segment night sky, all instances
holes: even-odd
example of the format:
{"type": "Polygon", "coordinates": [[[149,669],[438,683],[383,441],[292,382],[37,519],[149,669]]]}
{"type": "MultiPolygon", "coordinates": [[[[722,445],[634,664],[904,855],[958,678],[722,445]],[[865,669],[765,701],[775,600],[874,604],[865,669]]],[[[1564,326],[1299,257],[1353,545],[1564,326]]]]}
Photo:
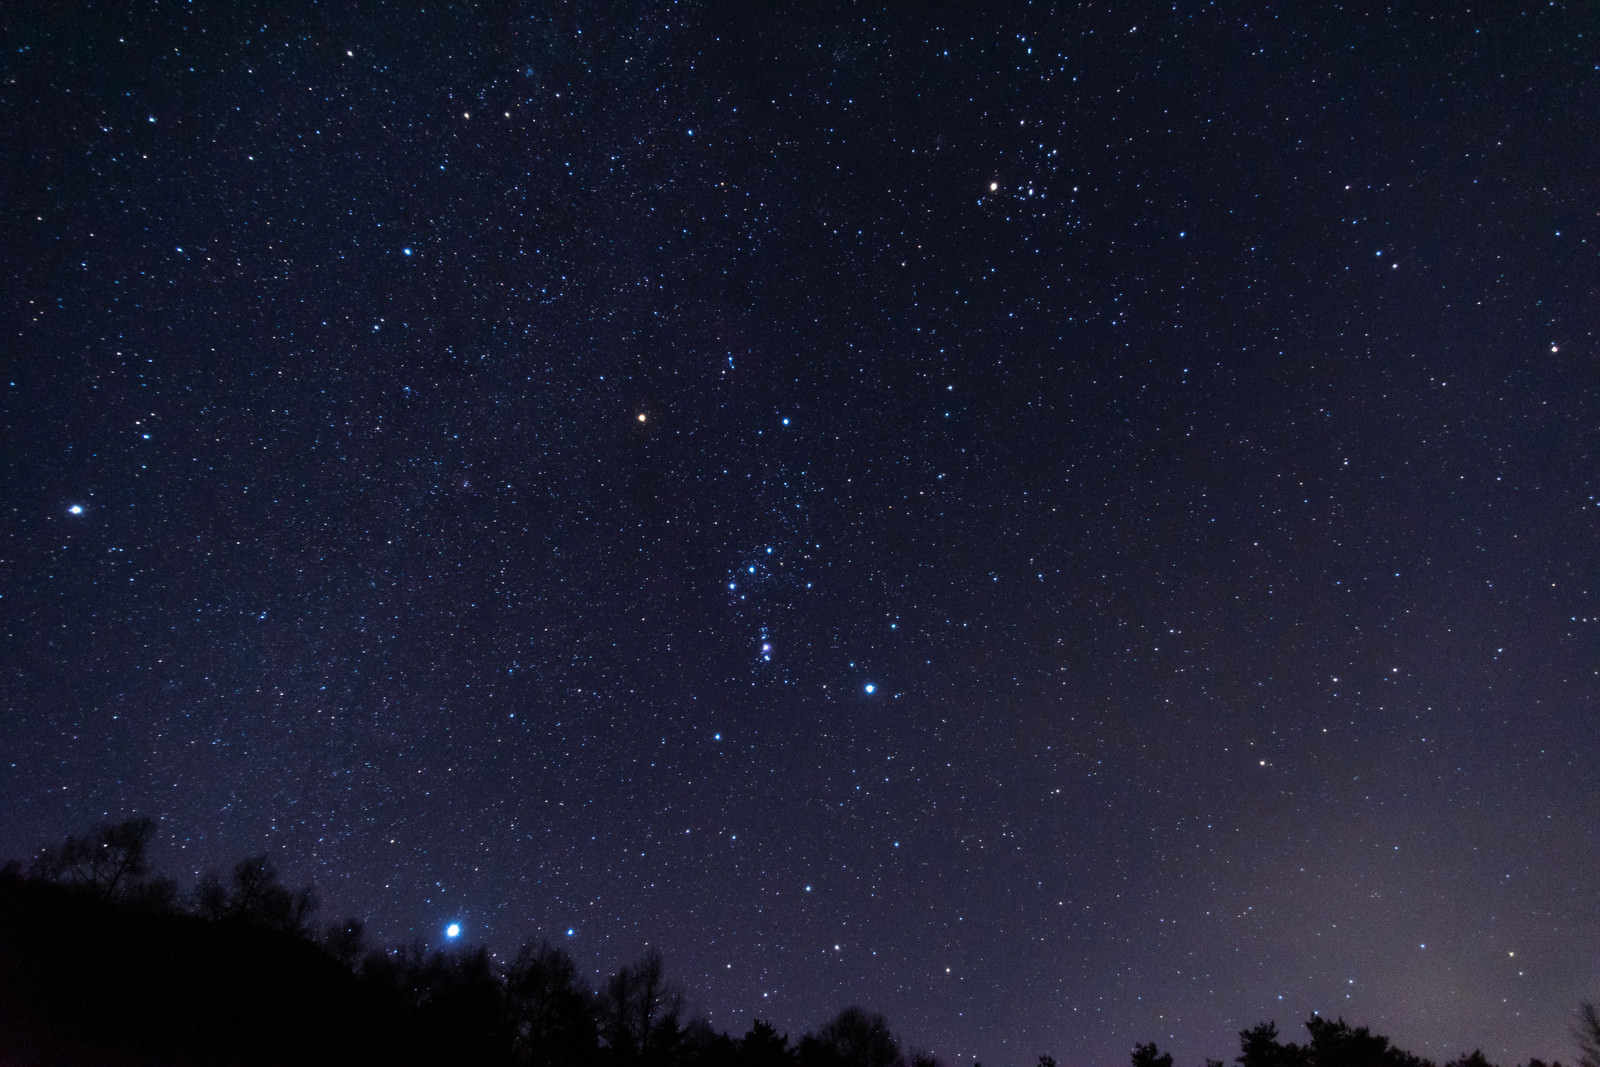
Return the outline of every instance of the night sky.
{"type": "Polygon", "coordinates": [[[1572,1058],[1572,1008],[1600,996],[1600,368],[1596,209],[1600,154],[1600,22],[1591,3],[1423,5],[1446,14],[1186,1],[1160,6],[527,3],[518,5],[12,4],[0,17],[0,352],[0,856],[136,813],[161,820],[155,865],[182,881],[267,850],[292,885],[315,881],[328,918],[364,917],[377,944],[443,940],[447,922],[505,956],[529,936],[559,941],[595,979],[657,945],[693,1008],[739,1035],[758,1014],[795,1035],[860,1002],[948,1063],[1121,1065],[1133,1043],[1155,1040],[1186,1064],[1234,1055],[1240,1028],[1342,1014],[1427,1057],[1572,1058]]]}

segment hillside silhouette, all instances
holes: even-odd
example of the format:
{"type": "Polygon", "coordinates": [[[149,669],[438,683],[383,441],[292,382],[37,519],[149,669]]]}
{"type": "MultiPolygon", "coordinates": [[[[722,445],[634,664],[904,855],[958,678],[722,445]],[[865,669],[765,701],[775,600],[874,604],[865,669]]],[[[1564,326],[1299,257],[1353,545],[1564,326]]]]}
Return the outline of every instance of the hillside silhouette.
{"type": "MultiPolygon", "coordinates": [[[[15,862],[0,871],[0,1065],[241,1065],[537,1065],[541,1067],[937,1067],[937,1060],[908,1046],[877,1013],[852,1005],[794,1042],[760,1019],[737,1038],[685,1014],[683,993],[668,980],[665,961],[657,952],[619,968],[597,989],[591,988],[563,948],[529,941],[509,964],[498,964],[483,947],[432,951],[419,944],[369,950],[361,922],[348,918],[317,927],[318,900],[313,888],[288,889],[265,855],[245,858],[226,877],[210,873],[188,892],[150,871],[147,853],[155,823],[131,818],[42,850],[27,867],[15,862]]],[[[1239,1033],[1238,1067],[1437,1067],[1365,1028],[1313,1016],[1305,1044],[1282,1040],[1273,1021],[1239,1033]]],[[[1579,1067],[1600,1067],[1600,1015],[1584,1003],[1576,1031],[1579,1067]]],[[[1172,1057],[1151,1043],[1130,1050],[1131,1067],[1172,1067],[1172,1057]]],[[[1444,1067],[1495,1067],[1476,1051],[1444,1067]]],[[[1052,1055],[1040,1055],[1037,1067],[1057,1067],[1052,1055]]],[[[1532,1059],[1525,1067],[1561,1067],[1532,1059]]]]}

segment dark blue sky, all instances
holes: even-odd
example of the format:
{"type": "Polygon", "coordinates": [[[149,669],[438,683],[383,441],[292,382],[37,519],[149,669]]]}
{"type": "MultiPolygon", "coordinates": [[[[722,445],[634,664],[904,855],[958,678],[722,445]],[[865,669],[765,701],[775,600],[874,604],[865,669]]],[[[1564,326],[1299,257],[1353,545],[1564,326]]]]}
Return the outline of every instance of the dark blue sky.
{"type": "Polygon", "coordinates": [[[575,4],[404,9],[155,4],[0,14],[4,310],[0,850],[14,857],[109,817],[158,816],[161,866],[185,879],[267,849],[292,881],[315,880],[330,913],[366,917],[379,941],[439,940],[448,921],[505,953],[527,937],[558,938],[597,976],[657,945],[694,1007],[739,1034],[757,1014],[796,1034],[859,1002],[949,1062],[1116,1064],[1149,1039],[1189,1062],[1232,1056],[1240,1028],[1339,1013],[1441,1062],[1478,1046],[1498,1062],[1570,1056],[1572,1007],[1600,995],[1597,511],[1596,22],[1587,4],[1501,5],[1437,15],[1257,5],[918,7],[575,4]]]}

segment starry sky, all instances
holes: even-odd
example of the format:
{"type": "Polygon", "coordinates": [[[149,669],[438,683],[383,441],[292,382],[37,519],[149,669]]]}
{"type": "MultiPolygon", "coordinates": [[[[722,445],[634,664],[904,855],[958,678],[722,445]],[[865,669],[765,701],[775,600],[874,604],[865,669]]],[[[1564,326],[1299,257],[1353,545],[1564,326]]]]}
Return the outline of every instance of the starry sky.
{"type": "Polygon", "coordinates": [[[506,955],[528,936],[556,939],[595,977],[657,945],[693,1008],[738,1034],[759,1014],[796,1035],[857,1002],[948,1062],[1122,1064],[1132,1044],[1153,1039],[1188,1063],[1233,1056],[1240,1028],[1339,1013],[1429,1057],[1571,1058],[1571,1009],[1600,995],[1600,661],[1596,177],[1600,172],[1600,30],[1592,4],[1246,5],[1179,0],[1168,5],[584,3],[14,5],[0,15],[2,370],[0,374],[0,853],[11,856],[133,812],[161,820],[155,864],[183,881],[261,850],[384,943],[442,940],[446,924],[506,955]]]}

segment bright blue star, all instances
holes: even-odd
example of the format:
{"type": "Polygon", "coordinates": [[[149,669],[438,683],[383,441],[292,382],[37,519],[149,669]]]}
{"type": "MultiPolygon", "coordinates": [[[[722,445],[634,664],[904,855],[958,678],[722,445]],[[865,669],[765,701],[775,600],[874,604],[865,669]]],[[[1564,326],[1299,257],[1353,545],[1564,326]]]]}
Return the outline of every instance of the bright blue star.
{"type": "Polygon", "coordinates": [[[446,937],[453,940],[459,938],[461,931],[461,926],[457,923],[450,923],[445,930],[446,937]]]}
{"type": "Polygon", "coordinates": [[[877,689],[876,683],[869,683],[864,684],[864,690],[867,695],[871,695],[875,693],[877,689]]]}

